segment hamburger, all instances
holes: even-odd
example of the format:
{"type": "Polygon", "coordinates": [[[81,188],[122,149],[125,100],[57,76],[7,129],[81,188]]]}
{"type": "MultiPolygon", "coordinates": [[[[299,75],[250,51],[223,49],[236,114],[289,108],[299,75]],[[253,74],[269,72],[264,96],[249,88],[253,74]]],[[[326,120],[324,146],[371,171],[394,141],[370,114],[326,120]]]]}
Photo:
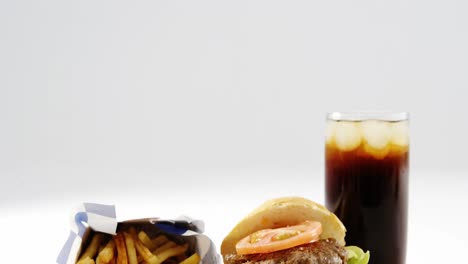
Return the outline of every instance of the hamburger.
{"type": "Polygon", "coordinates": [[[361,249],[355,246],[345,246],[345,239],[346,229],[339,219],[322,205],[301,197],[283,197],[267,201],[254,210],[238,223],[224,239],[221,246],[221,252],[225,264],[367,264],[370,256],[369,252],[364,253],[361,249]]]}

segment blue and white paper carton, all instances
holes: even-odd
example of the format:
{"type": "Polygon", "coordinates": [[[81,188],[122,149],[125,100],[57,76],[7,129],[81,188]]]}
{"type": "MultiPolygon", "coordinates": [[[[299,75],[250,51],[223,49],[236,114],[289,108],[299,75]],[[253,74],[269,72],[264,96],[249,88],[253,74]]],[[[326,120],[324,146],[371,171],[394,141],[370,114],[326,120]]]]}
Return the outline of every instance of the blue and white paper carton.
{"type": "Polygon", "coordinates": [[[91,203],[84,203],[75,210],[72,219],[72,227],[67,240],[62,248],[56,261],[57,264],[75,264],[82,250],[82,246],[86,244],[91,232],[100,232],[115,235],[119,226],[128,224],[137,225],[153,225],[160,231],[174,237],[180,237],[189,241],[194,241],[194,247],[196,252],[200,255],[202,264],[215,264],[222,263],[219,255],[217,254],[215,245],[207,236],[203,234],[204,228],[204,223],[199,220],[194,220],[188,217],[180,217],[176,219],[163,219],[157,218],[135,219],[117,222],[115,206],[91,203]]]}

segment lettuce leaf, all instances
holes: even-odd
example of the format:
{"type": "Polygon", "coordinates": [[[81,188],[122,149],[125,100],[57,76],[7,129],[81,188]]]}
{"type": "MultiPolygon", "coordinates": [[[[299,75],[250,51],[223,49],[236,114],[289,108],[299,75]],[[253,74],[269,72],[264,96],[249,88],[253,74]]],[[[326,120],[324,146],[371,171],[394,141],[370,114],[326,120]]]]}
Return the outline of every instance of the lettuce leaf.
{"type": "Polygon", "coordinates": [[[370,257],[370,252],[368,251],[364,253],[364,251],[360,248],[356,246],[348,246],[344,248],[347,250],[348,258],[348,264],[368,264],[370,257]]]}

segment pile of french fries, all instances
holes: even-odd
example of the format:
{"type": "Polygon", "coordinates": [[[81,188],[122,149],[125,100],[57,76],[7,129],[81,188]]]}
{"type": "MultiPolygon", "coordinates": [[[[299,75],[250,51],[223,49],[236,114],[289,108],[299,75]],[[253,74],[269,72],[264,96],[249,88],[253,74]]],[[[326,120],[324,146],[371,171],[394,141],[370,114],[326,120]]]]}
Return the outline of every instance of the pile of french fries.
{"type": "Polygon", "coordinates": [[[151,239],[144,230],[137,232],[135,228],[131,227],[124,231],[120,231],[114,236],[97,232],[93,234],[90,242],[79,258],[76,264],[177,264],[198,264],[200,261],[200,256],[196,253],[187,256],[188,250],[188,243],[178,244],[162,233],[151,239]]]}

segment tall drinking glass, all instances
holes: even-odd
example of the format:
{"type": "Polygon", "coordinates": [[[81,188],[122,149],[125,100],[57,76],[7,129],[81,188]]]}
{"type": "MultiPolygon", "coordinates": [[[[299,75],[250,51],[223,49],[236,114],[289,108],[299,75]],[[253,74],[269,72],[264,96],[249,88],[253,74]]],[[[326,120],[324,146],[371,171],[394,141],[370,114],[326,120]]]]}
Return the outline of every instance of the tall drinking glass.
{"type": "Polygon", "coordinates": [[[325,157],[326,206],[340,218],[347,229],[346,240],[346,245],[356,245],[371,252],[370,264],[405,264],[406,252],[408,196],[409,137],[408,128],[408,113],[359,112],[339,113],[334,112],[327,115],[327,123],[325,157]]]}

